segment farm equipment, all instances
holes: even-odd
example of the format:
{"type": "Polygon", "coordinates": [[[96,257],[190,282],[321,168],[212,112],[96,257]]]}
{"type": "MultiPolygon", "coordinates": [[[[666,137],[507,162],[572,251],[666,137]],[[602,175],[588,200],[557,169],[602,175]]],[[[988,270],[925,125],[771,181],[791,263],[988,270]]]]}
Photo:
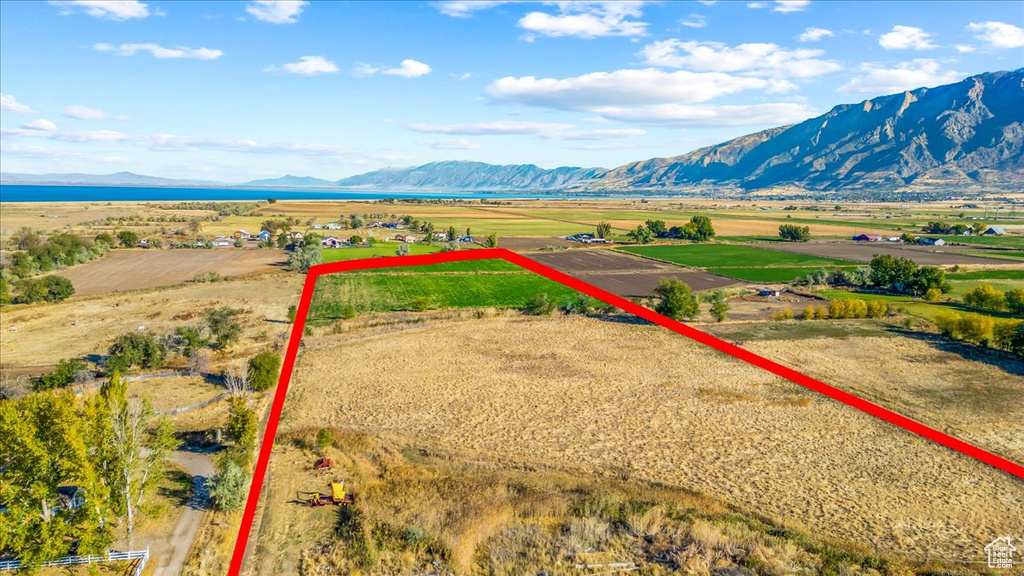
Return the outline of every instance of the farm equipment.
{"type": "Polygon", "coordinates": [[[320,458],[314,463],[313,467],[315,471],[323,471],[332,469],[333,464],[331,460],[327,458],[320,458]]]}
{"type": "Polygon", "coordinates": [[[354,494],[346,489],[345,482],[336,482],[332,481],[330,484],[331,490],[330,494],[323,494],[319,492],[299,492],[296,499],[308,507],[316,507],[330,505],[341,505],[352,504],[354,500],[354,494]]]}

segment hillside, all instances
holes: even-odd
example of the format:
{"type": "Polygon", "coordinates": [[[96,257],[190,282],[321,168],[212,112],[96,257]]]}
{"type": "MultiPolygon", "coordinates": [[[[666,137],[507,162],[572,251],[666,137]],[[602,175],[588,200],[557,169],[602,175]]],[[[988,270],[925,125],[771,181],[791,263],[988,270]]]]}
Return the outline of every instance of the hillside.
{"type": "Polygon", "coordinates": [[[44,174],[0,173],[0,182],[7,184],[58,184],[87,185],[158,186],[187,186],[210,185],[224,185],[219,182],[199,180],[181,179],[174,179],[142,175],[124,171],[112,174],[56,173],[44,174]]]}
{"type": "Polygon", "coordinates": [[[606,170],[597,168],[562,167],[546,170],[532,164],[516,165],[495,165],[477,162],[461,161],[443,161],[410,168],[388,168],[339,180],[336,184],[343,187],[357,187],[387,189],[437,189],[460,190],[547,190],[560,189],[603,174],[606,170]]]}
{"type": "Polygon", "coordinates": [[[253,180],[239,185],[241,186],[264,187],[333,187],[335,182],[309,176],[295,176],[290,174],[278,178],[253,180]]]}
{"type": "Polygon", "coordinates": [[[770,129],[674,157],[646,160],[619,167],[586,183],[584,187],[616,190],[685,188],[697,185],[732,185],[751,190],[793,185],[815,191],[871,189],[1018,188],[1024,181],[1024,105],[1024,69],[1012,71],[981,74],[950,85],[915,90],[834,107],[830,112],[794,125],[770,129]]]}

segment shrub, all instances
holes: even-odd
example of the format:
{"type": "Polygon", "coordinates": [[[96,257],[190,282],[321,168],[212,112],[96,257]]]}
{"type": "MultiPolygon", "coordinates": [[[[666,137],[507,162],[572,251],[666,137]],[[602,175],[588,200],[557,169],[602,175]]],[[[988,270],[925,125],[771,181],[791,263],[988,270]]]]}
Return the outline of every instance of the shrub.
{"type": "Polygon", "coordinates": [[[662,278],[653,293],[661,298],[655,309],[658,313],[678,321],[682,316],[691,319],[697,316],[699,312],[698,302],[689,285],[675,278],[662,278]]]}
{"type": "Polygon", "coordinates": [[[1006,292],[1005,294],[1006,306],[1009,312],[1018,315],[1024,315],[1024,289],[1014,289],[1006,292]]]}
{"type": "Polygon", "coordinates": [[[822,305],[818,305],[820,306],[815,307],[815,317],[818,319],[824,319],[828,317],[828,308],[822,305]]]}
{"type": "Polygon", "coordinates": [[[425,296],[417,296],[410,301],[409,308],[410,310],[420,312],[428,310],[432,307],[432,302],[430,298],[425,296]]]}
{"type": "Polygon", "coordinates": [[[928,302],[935,302],[940,298],[942,293],[940,289],[934,288],[930,288],[923,294],[923,299],[928,302]]]}
{"type": "Polygon", "coordinates": [[[255,391],[261,391],[266,390],[273,386],[277,381],[281,365],[281,357],[273,352],[264,351],[251,358],[248,363],[248,373],[250,386],[255,391]]]}
{"type": "Polygon", "coordinates": [[[322,253],[319,246],[309,245],[295,249],[289,256],[288,265],[290,269],[303,273],[308,272],[309,268],[322,262],[322,253]]]}
{"type": "Polygon", "coordinates": [[[531,297],[526,304],[523,310],[528,314],[537,316],[550,314],[555,309],[555,302],[550,299],[547,293],[539,293],[531,297]]]}
{"type": "Polygon", "coordinates": [[[801,227],[797,225],[787,224],[783,224],[779,226],[779,236],[782,240],[805,242],[809,240],[811,236],[809,226],[805,226],[801,227]]]}
{"type": "Polygon", "coordinates": [[[54,371],[41,377],[33,383],[32,388],[35,391],[47,390],[66,387],[75,381],[78,373],[86,369],[86,363],[79,359],[73,358],[71,359],[64,359],[59,361],[54,371]]]}
{"type": "Polygon", "coordinates": [[[974,289],[970,291],[963,296],[963,303],[969,306],[988,309],[1001,310],[1007,308],[1007,301],[1004,294],[996,289],[990,284],[980,284],[974,289]]]}
{"type": "Polygon", "coordinates": [[[1020,355],[1024,355],[1024,322],[1005,321],[995,323],[993,330],[992,343],[995,347],[1020,355]]]}
{"type": "Polygon", "coordinates": [[[712,298],[710,312],[717,322],[721,322],[725,320],[730,306],[726,300],[724,291],[716,290],[712,298]]]}
{"type": "Polygon", "coordinates": [[[788,307],[782,310],[774,312],[770,318],[774,321],[779,321],[790,320],[794,318],[793,311],[788,307]]]}
{"type": "Polygon", "coordinates": [[[807,320],[813,320],[815,317],[815,311],[813,306],[807,306],[804,310],[802,314],[802,319],[807,320]]]}
{"type": "Polygon", "coordinates": [[[228,438],[241,448],[247,450],[252,448],[255,444],[257,429],[257,419],[255,409],[249,407],[247,398],[240,396],[230,398],[229,413],[226,431],[228,438]]]}
{"type": "Polygon", "coordinates": [[[220,349],[226,349],[239,340],[242,331],[242,327],[234,318],[239,314],[238,310],[226,306],[224,307],[207,309],[204,313],[206,324],[212,335],[214,340],[214,347],[220,349]]]}
{"type": "Polygon", "coordinates": [[[131,332],[118,337],[108,351],[109,356],[106,364],[108,371],[113,370],[124,372],[136,366],[144,368],[156,368],[164,361],[165,351],[151,334],[146,334],[131,332]]]}
{"type": "Polygon", "coordinates": [[[246,499],[247,495],[246,485],[247,477],[241,466],[231,458],[224,457],[218,461],[215,473],[207,484],[211,498],[218,509],[227,512],[239,510],[246,499]]]}
{"type": "Polygon", "coordinates": [[[322,450],[333,444],[334,440],[332,431],[327,428],[322,428],[317,432],[316,439],[316,444],[319,449],[322,450]]]}
{"type": "Polygon", "coordinates": [[[867,302],[866,308],[866,316],[872,318],[880,318],[885,316],[888,312],[888,307],[885,302],[876,300],[867,302]]]}

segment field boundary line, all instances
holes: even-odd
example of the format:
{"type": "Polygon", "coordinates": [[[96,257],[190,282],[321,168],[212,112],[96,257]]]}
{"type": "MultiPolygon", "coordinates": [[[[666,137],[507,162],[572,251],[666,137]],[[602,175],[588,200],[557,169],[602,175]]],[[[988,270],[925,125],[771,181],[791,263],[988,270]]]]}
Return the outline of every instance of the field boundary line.
{"type": "Polygon", "coordinates": [[[719,351],[838,401],[1019,478],[1024,478],[1024,466],[1003,458],[855,395],[829,385],[688,325],[670,318],[507,249],[490,248],[485,249],[335,262],[311,267],[306,276],[265,430],[228,572],[229,576],[238,576],[241,570],[283,407],[298,354],[316,282],[320,276],[353,270],[425,265],[458,261],[502,259],[590,296],[719,351]]]}

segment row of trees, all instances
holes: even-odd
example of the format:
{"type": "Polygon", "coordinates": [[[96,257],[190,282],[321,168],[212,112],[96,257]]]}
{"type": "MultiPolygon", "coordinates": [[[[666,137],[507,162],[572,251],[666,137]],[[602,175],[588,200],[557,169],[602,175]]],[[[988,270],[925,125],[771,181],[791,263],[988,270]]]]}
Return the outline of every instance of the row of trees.
{"type": "MultiPolygon", "coordinates": [[[[695,215],[686,225],[668,227],[664,220],[648,220],[627,233],[627,237],[639,244],[651,243],[655,238],[664,238],[683,239],[701,242],[709,240],[716,235],[710,218],[702,215],[695,215]]],[[[611,227],[606,223],[599,223],[597,232],[598,237],[604,238],[610,233],[611,227]],[[603,230],[601,226],[607,226],[603,230]]]]}
{"type": "Polygon", "coordinates": [[[790,224],[783,224],[779,226],[779,237],[783,240],[787,241],[806,242],[810,240],[811,235],[809,226],[802,226],[790,224]]]}
{"type": "Polygon", "coordinates": [[[137,512],[163,477],[165,459],[177,446],[170,423],[165,419],[155,420],[147,402],[127,397],[126,385],[115,371],[94,398],[80,400],[68,390],[45,391],[0,403],[0,434],[4,447],[0,478],[0,505],[5,509],[0,527],[0,548],[32,566],[73,552],[79,554],[103,553],[120,533],[126,534],[130,544],[137,512]],[[61,485],[73,485],[85,499],[82,506],[71,506],[57,491],[61,485]]]}
{"type": "Polygon", "coordinates": [[[963,296],[963,303],[973,307],[1001,311],[1007,311],[1016,315],[1024,315],[1024,289],[1015,289],[1004,292],[997,290],[990,284],[981,284],[963,296]]]}
{"type": "Polygon", "coordinates": [[[961,223],[951,224],[939,221],[929,221],[921,230],[927,234],[949,234],[960,235],[964,234],[967,230],[971,230],[973,234],[980,234],[986,229],[986,225],[981,222],[975,222],[969,225],[961,223]]]}
{"type": "Polygon", "coordinates": [[[970,313],[960,313],[952,311],[942,311],[935,319],[935,324],[943,335],[949,337],[970,342],[984,346],[990,346],[1020,355],[1024,355],[1024,321],[1001,321],[985,315],[970,313]]]}
{"type": "Polygon", "coordinates": [[[894,257],[890,255],[875,255],[869,265],[869,280],[875,287],[892,292],[912,295],[920,297],[932,292],[947,293],[951,290],[951,286],[945,279],[945,272],[936,267],[928,266],[920,266],[911,259],[900,257],[894,257]]]}
{"type": "Polygon", "coordinates": [[[70,282],[63,278],[51,276],[36,280],[31,277],[89,261],[109,252],[118,242],[107,233],[99,234],[93,241],[80,238],[73,234],[65,232],[52,235],[44,241],[40,235],[26,226],[13,234],[8,243],[17,250],[5,257],[0,268],[0,306],[12,303],[56,302],[73,295],[74,291],[70,282]]]}

